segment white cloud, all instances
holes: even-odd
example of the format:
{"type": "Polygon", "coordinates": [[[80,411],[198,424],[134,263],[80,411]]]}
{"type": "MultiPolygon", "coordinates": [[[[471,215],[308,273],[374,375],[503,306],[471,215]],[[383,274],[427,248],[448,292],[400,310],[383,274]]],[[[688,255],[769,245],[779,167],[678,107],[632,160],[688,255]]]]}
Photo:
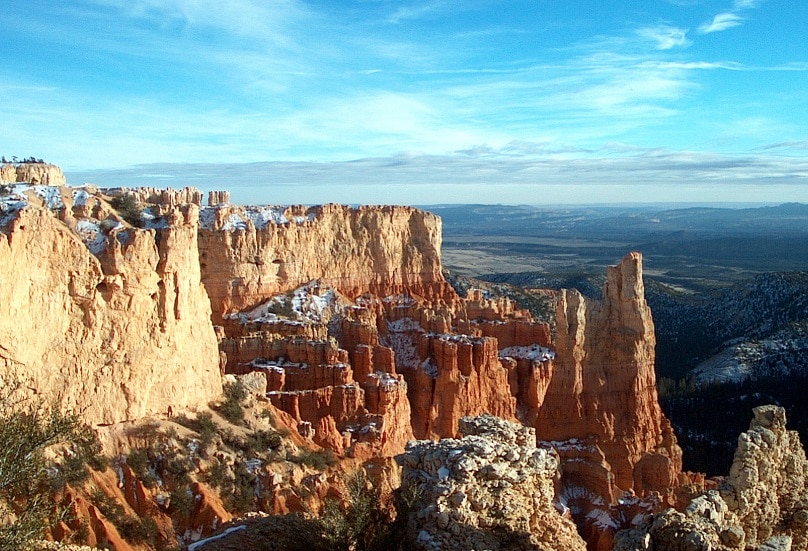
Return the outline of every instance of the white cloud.
{"type": "Polygon", "coordinates": [[[763,0],[734,0],[733,7],[735,10],[750,9],[756,8],[763,0]]]}
{"type": "Polygon", "coordinates": [[[706,23],[699,27],[699,31],[703,34],[707,34],[715,32],[718,32],[741,25],[743,20],[741,17],[734,13],[726,12],[715,16],[712,22],[706,23]]]}
{"type": "Polygon", "coordinates": [[[643,28],[638,30],[637,34],[644,38],[648,39],[654,42],[657,49],[662,50],[666,50],[678,47],[685,47],[690,45],[691,43],[686,36],[688,30],[664,25],[643,28]]]}
{"type": "Polygon", "coordinates": [[[443,0],[432,0],[417,5],[401,6],[386,20],[391,23],[399,23],[403,21],[422,18],[447,8],[447,3],[443,0]]]}
{"type": "Polygon", "coordinates": [[[224,181],[236,203],[313,204],[327,202],[405,204],[428,204],[452,202],[526,203],[531,204],[617,202],[624,200],[663,201],[736,201],[740,198],[775,202],[808,201],[808,158],[777,155],[721,155],[713,152],[645,148],[624,144],[608,143],[601,152],[570,152],[567,156],[542,152],[543,144],[523,156],[513,152],[532,149],[522,143],[500,149],[481,145],[473,150],[451,155],[428,155],[410,154],[327,163],[284,162],[240,164],[150,164],[119,170],[67,172],[70,183],[89,181],[103,186],[134,185],[174,186],[194,185],[205,191],[221,189],[224,181]],[[607,151],[610,157],[598,156],[607,151]]]}

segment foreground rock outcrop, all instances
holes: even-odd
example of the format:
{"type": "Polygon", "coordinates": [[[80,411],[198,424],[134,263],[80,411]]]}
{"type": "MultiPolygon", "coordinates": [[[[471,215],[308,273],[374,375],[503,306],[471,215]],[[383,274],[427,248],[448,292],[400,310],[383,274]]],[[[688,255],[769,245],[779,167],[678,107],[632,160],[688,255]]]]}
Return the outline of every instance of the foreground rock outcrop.
{"type": "Polygon", "coordinates": [[[565,518],[553,504],[559,464],[556,455],[550,451],[537,448],[534,429],[489,416],[463,418],[460,422],[461,439],[444,439],[437,442],[417,441],[410,443],[400,460],[403,466],[401,493],[415,496],[409,516],[409,528],[417,549],[436,550],[500,549],[505,550],[585,550],[586,546],[569,518],[565,518]]]}
{"type": "Polygon", "coordinates": [[[805,551],[808,547],[808,462],[797,432],[786,430],[785,410],[776,406],[761,406],[754,409],[754,417],[747,432],[740,435],[731,471],[716,490],[712,490],[692,500],[683,513],[671,509],[648,517],[635,528],[619,533],[613,548],[617,551],[664,549],[677,549],[697,551],[727,551],[741,549],[749,551],[805,551]]]}

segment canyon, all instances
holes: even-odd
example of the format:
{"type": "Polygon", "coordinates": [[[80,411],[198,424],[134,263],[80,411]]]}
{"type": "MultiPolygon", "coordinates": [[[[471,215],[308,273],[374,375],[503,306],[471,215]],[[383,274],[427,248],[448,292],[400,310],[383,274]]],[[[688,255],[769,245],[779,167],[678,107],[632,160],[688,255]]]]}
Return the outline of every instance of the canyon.
{"type": "MultiPolygon", "coordinates": [[[[632,251],[608,271],[600,300],[569,289],[550,293],[556,307],[552,319],[538,320],[510,300],[473,289],[462,298],[445,279],[441,264],[441,219],[433,214],[405,206],[241,206],[230,204],[227,192],[210,192],[206,206],[198,189],[65,187],[59,168],[46,165],[34,171],[4,168],[0,217],[0,377],[21,382],[19,390],[78,413],[105,437],[108,450],[126,456],[137,444],[121,441],[119,428],[148,419],[205,413],[232,383],[248,387],[255,414],[246,421],[250,428],[283,429],[283,447],[329,451],[336,464],[318,476],[297,466],[263,465],[257,479],[267,513],[321,512],[327,496],[340,497],[339,474],[361,468],[391,491],[412,482],[413,472],[426,473],[438,483],[449,479],[444,463],[476,449],[472,443],[452,448],[448,441],[482,438],[501,447],[457,479],[464,484],[477,473],[491,473],[486,489],[472,489],[484,503],[492,487],[512,489],[515,481],[530,480],[530,493],[516,487],[506,500],[527,503],[533,490],[543,497],[534,509],[513,511],[515,530],[531,534],[524,548],[552,548],[553,534],[562,534],[567,549],[611,549],[618,533],[673,507],[681,509],[712,484],[699,474],[682,472],[682,452],[658,402],[654,366],[655,336],[651,312],[645,300],[641,254],[632,251]],[[412,441],[434,441],[438,447],[426,454],[412,441]]],[[[185,522],[187,538],[199,538],[232,518],[214,491],[197,479],[192,493],[202,503],[185,522]]],[[[451,525],[445,516],[425,518],[424,548],[453,548],[436,532],[451,525]]],[[[457,530],[473,537],[492,523],[467,509],[451,518],[457,530]]],[[[158,511],[158,492],[133,482],[139,497],[120,495],[128,505],[158,511]]],[[[111,530],[97,519],[96,541],[110,541],[111,530]]],[[[209,473],[215,462],[197,457],[197,473],[209,473]]],[[[162,511],[163,533],[182,532],[162,511]]],[[[806,492],[804,479],[789,490],[798,502],[806,492]]],[[[805,469],[804,453],[791,461],[792,470],[805,469]]],[[[446,493],[422,494],[443,504],[446,493]]]]}

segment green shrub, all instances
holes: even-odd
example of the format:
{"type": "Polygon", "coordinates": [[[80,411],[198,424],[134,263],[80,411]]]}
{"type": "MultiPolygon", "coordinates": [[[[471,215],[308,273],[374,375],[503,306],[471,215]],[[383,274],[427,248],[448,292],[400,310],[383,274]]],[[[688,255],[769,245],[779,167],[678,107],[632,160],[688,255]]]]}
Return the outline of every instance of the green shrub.
{"type": "Polygon", "coordinates": [[[100,490],[96,490],[91,497],[93,503],[101,512],[118,530],[121,536],[130,543],[149,543],[154,544],[158,531],[157,526],[153,519],[146,517],[142,519],[133,515],[127,514],[124,507],[113,498],[107,495],[100,490]]]}
{"type": "Polygon", "coordinates": [[[214,458],[208,470],[208,483],[211,487],[224,489],[228,482],[227,475],[228,468],[226,464],[214,458]]]}
{"type": "Polygon", "coordinates": [[[194,511],[195,501],[193,494],[188,487],[179,487],[170,493],[169,512],[172,514],[179,514],[184,516],[188,516],[194,511]]]}
{"type": "Polygon", "coordinates": [[[203,412],[198,414],[195,419],[191,419],[183,415],[178,416],[174,419],[177,423],[198,433],[201,444],[203,448],[211,444],[215,435],[217,434],[218,428],[210,412],[203,412]]]}
{"type": "Polygon", "coordinates": [[[244,411],[242,403],[248,396],[248,391],[240,381],[235,383],[228,383],[224,385],[224,393],[225,399],[218,409],[219,414],[229,422],[233,424],[240,424],[244,419],[244,411]]]}
{"type": "Polygon", "coordinates": [[[328,449],[314,451],[310,450],[302,450],[290,460],[296,463],[306,465],[320,471],[324,471],[327,467],[336,465],[338,461],[332,450],[328,449]]]}
{"type": "Polygon", "coordinates": [[[140,217],[140,209],[136,200],[132,195],[126,194],[111,198],[109,202],[112,207],[116,210],[123,219],[133,226],[138,226],[141,224],[140,217]]]}
{"type": "Polygon", "coordinates": [[[242,462],[237,462],[234,469],[235,479],[232,492],[230,495],[230,505],[233,510],[243,513],[252,510],[255,502],[255,490],[256,476],[248,471],[246,465],[242,462]]]}
{"type": "Polygon", "coordinates": [[[392,537],[391,526],[386,515],[379,506],[381,499],[379,490],[370,483],[362,470],[344,480],[347,491],[347,503],[344,508],[335,500],[326,501],[320,520],[324,528],[323,535],[328,542],[330,549],[368,551],[394,548],[397,542],[392,537]]]}
{"type": "Polygon", "coordinates": [[[157,486],[158,480],[151,470],[153,466],[147,450],[139,449],[135,449],[130,452],[126,459],[126,464],[131,468],[133,472],[143,483],[148,489],[157,486]]]}
{"type": "Polygon", "coordinates": [[[43,450],[51,445],[69,441],[79,433],[81,424],[77,417],[60,413],[57,408],[46,408],[44,404],[37,402],[21,402],[10,397],[21,386],[12,380],[0,392],[0,549],[20,549],[32,540],[40,538],[45,527],[64,518],[66,511],[53,501],[43,450]]]}

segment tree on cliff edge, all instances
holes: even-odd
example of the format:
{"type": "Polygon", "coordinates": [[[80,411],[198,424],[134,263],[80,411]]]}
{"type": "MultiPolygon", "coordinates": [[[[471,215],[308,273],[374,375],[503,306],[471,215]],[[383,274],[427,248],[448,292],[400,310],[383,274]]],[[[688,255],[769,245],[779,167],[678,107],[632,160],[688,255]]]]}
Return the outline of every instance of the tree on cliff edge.
{"type": "Polygon", "coordinates": [[[0,382],[0,453],[0,549],[21,549],[28,542],[41,538],[44,528],[60,516],[52,497],[48,465],[43,452],[49,446],[71,440],[79,434],[81,425],[76,416],[62,414],[54,408],[46,408],[39,402],[11,398],[14,391],[19,388],[19,384],[5,385],[0,382]]]}

